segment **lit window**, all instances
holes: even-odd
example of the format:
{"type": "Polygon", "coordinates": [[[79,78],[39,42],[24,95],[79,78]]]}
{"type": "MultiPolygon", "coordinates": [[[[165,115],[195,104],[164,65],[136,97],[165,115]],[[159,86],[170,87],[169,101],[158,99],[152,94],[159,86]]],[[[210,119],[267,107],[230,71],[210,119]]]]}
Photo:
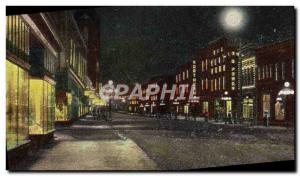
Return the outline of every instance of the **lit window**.
{"type": "Polygon", "coordinates": [[[225,76],[223,76],[223,88],[225,91],[225,76]]]}
{"type": "Polygon", "coordinates": [[[233,57],[235,54],[235,52],[233,50],[232,53],[233,57]]]}
{"type": "MultiPolygon", "coordinates": [[[[260,80],[261,73],[260,72],[260,68],[258,67],[257,71],[258,69],[258,80],[260,80]]],[[[276,74],[276,78],[275,78],[277,81],[277,63],[275,68],[276,70],[275,69],[276,74]]]]}
{"type": "Polygon", "coordinates": [[[215,67],[215,73],[218,73],[218,67],[215,67]]]}
{"type": "Polygon", "coordinates": [[[232,63],[234,64],[235,63],[235,59],[232,59],[231,62],[232,63]]]}
{"type": "Polygon", "coordinates": [[[286,79],[285,78],[285,71],[284,67],[285,65],[283,61],[281,65],[282,67],[282,73],[281,71],[282,75],[282,80],[286,79]]]}
{"type": "Polygon", "coordinates": [[[219,53],[219,49],[217,49],[217,53],[219,53]]]}
{"type": "Polygon", "coordinates": [[[206,90],[208,90],[208,79],[206,78],[205,82],[206,90]]]}
{"type": "Polygon", "coordinates": [[[215,49],[214,51],[213,49],[213,55],[217,54],[216,53],[215,49]]]}
{"type": "Polygon", "coordinates": [[[183,80],[185,80],[185,72],[182,72],[183,76],[183,80]]]}
{"type": "Polygon", "coordinates": [[[223,47],[221,47],[221,52],[223,52],[223,47]]]}
{"type": "Polygon", "coordinates": [[[272,78],[272,65],[270,64],[269,68],[270,78],[272,78]]]}
{"type": "Polygon", "coordinates": [[[225,64],[224,66],[223,64],[223,70],[225,73],[226,68],[225,64]]]}
{"type": "Polygon", "coordinates": [[[218,62],[220,65],[221,61],[221,57],[218,57],[218,62]]]}
{"type": "Polygon", "coordinates": [[[219,67],[219,72],[223,71],[222,70],[222,67],[220,65],[219,67]]]}

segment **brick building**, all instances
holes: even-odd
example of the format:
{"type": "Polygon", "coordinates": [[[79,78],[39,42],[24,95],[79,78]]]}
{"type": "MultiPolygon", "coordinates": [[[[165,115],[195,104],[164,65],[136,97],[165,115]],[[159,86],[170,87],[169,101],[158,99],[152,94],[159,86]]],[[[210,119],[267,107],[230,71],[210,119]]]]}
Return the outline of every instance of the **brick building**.
{"type": "Polygon", "coordinates": [[[282,96],[278,93],[283,89],[288,89],[295,90],[295,54],[294,45],[295,45],[293,40],[288,40],[286,41],[269,44],[262,47],[256,49],[257,75],[257,101],[258,123],[262,124],[265,116],[269,117],[270,121],[270,125],[290,125],[294,124],[295,112],[295,95],[282,96]]]}

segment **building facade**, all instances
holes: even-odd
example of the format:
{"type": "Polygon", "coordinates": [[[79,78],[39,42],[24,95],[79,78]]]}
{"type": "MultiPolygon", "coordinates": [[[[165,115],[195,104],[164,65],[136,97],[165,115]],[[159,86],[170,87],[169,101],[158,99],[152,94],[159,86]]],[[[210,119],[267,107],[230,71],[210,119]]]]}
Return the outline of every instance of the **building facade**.
{"type": "Polygon", "coordinates": [[[6,114],[7,122],[7,150],[12,151],[23,145],[28,144],[32,140],[39,138],[47,138],[53,136],[54,129],[55,109],[55,83],[56,85],[55,73],[58,65],[59,53],[62,48],[62,46],[52,30],[54,29],[50,22],[43,12],[37,14],[7,16],[6,33],[7,48],[6,59],[6,90],[7,110],[6,114]]]}
{"type": "Polygon", "coordinates": [[[194,99],[190,100],[190,94],[192,94],[193,99],[196,95],[197,77],[197,66],[195,58],[191,61],[187,62],[187,63],[180,66],[177,70],[174,78],[176,86],[176,90],[174,100],[172,100],[172,111],[177,113],[180,115],[186,115],[190,113],[195,110],[194,106],[197,106],[198,102],[198,100],[194,100],[194,99]],[[189,92],[192,91],[194,92],[189,92]]]}
{"type": "Polygon", "coordinates": [[[270,125],[284,125],[289,126],[294,124],[295,116],[295,95],[280,95],[280,91],[288,88],[290,90],[295,90],[295,59],[294,40],[288,40],[283,42],[273,43],[256,49],[257,75],[257,111],[258,123],[263,124],[265,119],[268,118],[270,122],[270,125]]]}
{"type": "Polygon", "coordinates": [[[88,111],[88,99],[84,92],[86,88],[87,78],[86,80],[87,72],[87,43],[82,34],[75,19],[72,11],[62,11],[60,12],[54,12],[46,13],[46,15],[50,20],[56,27],[58,36],[63,44],[64,48],[59,54],[60,58],[59,66],[57,70],[55,75],[57,80],[56,89],[56,114],[55,121],[58,123],[68,123],[74,119],[80,117],[88,111]]]}
{"type": "Polygon", "coordinates": [[[236,107],[238,103],[237,97],[238,93],[238,81],[237,77],[238,69],[238,59],[239,53],[237,52],[237,48],[229,39],[225,38],[221,38],[216,40],[209,43],[208,47],[201,49],[197,57],[199,74],[198,73],[199,85],[197,91],[200,98],[200,114],[209,117],[209,119],[222,120],[229,115],[237,116],[236,107]]]}

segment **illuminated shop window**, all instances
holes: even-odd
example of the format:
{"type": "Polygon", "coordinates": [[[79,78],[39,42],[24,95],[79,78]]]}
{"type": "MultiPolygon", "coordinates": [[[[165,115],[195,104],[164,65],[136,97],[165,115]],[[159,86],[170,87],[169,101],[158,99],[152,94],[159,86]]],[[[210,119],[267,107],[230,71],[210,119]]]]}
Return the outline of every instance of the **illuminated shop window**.
{"type": "Polygon", "coordinates": [[[262,106],[263,110],[263,115],[265,116],[266,113],[269,118],[270,116],[270,94],[265,94],[263,95],[262,96],[262,104],[263,108],[262,106]]]}
{"type": "Polygon", "coordinates": [[[54,126],[55,106],[54,85],[52,85],[46,81],[41,79],[30,79],[30,91],[29,96],[30,94],[29,100],[30,98],[29,105],[29,117],[30,121],[29,126],[29,134],[35,135],[38,134],[46,134],[53,131],[54,130],[54,126]]]}
{"type": "Polygon", "coordinates": [[[28,72],[16,65],[11,62],[6,60],[6,133],[7,151],[14,148],[27,142],[28,142],[28,90],[29,86],[28,81],[28,72]]]}
{"type": "Polygon", "coordinates": [[[284,106],[282,101],[276,101],[275,106],[275,119],[278,120],[284,120],[285,113],[284,106]]]}
{"type": "Polygon", "coordinates": [[[202,101],[202,113],[204,114],[208,114],[209,111],[208,106],[208,101],[204,101],[203,103],[202,101]]]}

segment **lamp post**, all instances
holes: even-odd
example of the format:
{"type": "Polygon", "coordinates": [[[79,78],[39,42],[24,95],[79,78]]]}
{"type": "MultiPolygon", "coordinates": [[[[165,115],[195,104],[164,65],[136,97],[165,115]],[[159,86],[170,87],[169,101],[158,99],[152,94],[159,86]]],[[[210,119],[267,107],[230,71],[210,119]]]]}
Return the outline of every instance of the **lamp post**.
{"type": "MultiPolygon", "coordinates": [[[[111,115],[111,102],[113,94],[113,90],[114,92],[113,88],[110,88],[109,91],[109,118],[110,120],[112,116],[111,115]]],[[[110,86],[113,86],[113,81],[111,80],[109,80],[108,83],[110,86]]]]}

